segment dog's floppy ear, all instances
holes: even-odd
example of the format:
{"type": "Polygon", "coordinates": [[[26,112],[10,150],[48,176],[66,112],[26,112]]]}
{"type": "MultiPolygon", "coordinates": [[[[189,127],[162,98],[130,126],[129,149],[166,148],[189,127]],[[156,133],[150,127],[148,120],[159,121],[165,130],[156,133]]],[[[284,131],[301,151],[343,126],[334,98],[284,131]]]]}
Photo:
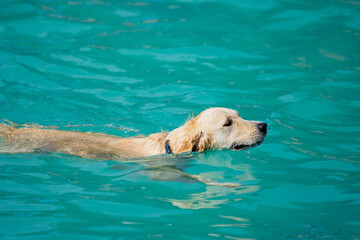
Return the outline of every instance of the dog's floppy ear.
{"type": "Polygon", "coordinates": [[[204,151],[210,148],[212,143],[211,138],[206,132],[198,127],[194,118],[186,123],[182,126],[170,132],[166,139],[169,140],[169,145],[173,153],[177,154],[180,153],[190,151],[197,152],[204,151]]]}

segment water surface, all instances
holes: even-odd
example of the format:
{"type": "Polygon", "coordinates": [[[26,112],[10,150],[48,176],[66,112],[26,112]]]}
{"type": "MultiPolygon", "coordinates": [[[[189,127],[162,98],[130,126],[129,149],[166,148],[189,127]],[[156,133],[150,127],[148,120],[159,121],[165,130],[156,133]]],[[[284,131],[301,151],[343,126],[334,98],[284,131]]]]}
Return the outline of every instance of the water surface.
{"type": "Polygon", "coordinates": [[[213,151],[169,157],[161,156],[124,162],[80,158],[52,153],[0,154],[0,236],[5,239],[282,239],[304,238],[355,239],[360,238],[360,147],[359,140],[360,96],[360,2],[356,0],[299,1],[295,0],[263,0],[259,1],[209,0],[146,1],[142,2],[100,0],[48,1],[25,1],[3,0],[0,4],[0,117],[19,123],[34,123],[66,130],[101,132],[126,137],[173,129],[183,124],[188,116],[216,106],[236,109],[244,119],[266,121],[269,126],[268,136],[262,145],[246,151],[213,151]],[[231,188],[205,185],[188,178],[185,174],[197,174],[222,182],[240,183],[243,187],[231,188]]]}

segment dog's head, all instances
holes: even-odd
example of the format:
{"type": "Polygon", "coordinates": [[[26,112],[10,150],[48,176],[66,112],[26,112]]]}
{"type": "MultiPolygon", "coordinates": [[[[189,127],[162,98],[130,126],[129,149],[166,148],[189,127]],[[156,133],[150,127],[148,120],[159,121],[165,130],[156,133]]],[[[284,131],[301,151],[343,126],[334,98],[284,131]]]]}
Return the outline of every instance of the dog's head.
{"type": "Polygon", "coordinates": [[[170,132],[166,139],[169,142],[172,152],[176,154],[188,151],[192,151],[196,152],[216,148],[220,149],[243,150],[260,144],[264,139],[267,132],[267,124],[262,122],[252,121],[248,121],[241,118],[235,110],[224,108],[211,108],[204,111],[194,118],[188,121],[182,126],[170,132]]]}

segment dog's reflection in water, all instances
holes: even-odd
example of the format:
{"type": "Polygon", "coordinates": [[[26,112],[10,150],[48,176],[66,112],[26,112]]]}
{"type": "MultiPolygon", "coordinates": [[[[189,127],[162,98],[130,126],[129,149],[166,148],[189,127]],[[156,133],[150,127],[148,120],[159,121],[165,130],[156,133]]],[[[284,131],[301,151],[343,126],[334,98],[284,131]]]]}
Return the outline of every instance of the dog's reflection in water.
{"type": "MultiPolygon", "coordinates": [[[[251,165],[249,164],[234,162],[234,155],[229,151],[216,151],[201,153],[188,153],[180,155],[172,155],[158,156],[155,158],[150,158],[138,159],[137,162],[144,166],[142,169],[132,173],[136,179],[139,175],[146,176],[153,181],[173,181],[187,183],[201,183],[204,187],[199,187],[200,192],[195,192],[189,193],[185,199],[182,194],[182,198],[174,198],[174,196],[158,196],[153,198],[172,203],[172,205],[185,209],[215,208],[219,205],[225,204],[231,201],[236,201],[241,200],[241,196],[236,197],[238,195],[250,193],[258,191],[260,187],[256,185],[242,185],[241,182],[247,182],[256,180],[251,171],[251,165]],[[224,168],[238,172],[240,173],[230,181],[225,179],[222,171],[203,172],[199,174],[190,174],[186,172],[188,168],[196,164],[204,165],[208,169],[219,169],[224,170],[224,168]]],[[[124,165],[119,164],[111,166],[111,168],[120,170],[124,165]]],[[[132,177],[127,175],[127,179],[132,177]]]]}

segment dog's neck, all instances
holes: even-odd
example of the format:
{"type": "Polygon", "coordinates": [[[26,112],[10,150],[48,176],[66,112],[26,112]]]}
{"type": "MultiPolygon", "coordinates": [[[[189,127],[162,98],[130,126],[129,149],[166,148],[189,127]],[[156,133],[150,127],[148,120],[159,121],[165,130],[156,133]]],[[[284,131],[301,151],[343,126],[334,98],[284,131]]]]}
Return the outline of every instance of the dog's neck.
{"type": "Polygon", "coordinates": [[[166,154],[165,147],[165,141],[168,133],[164,132],[152,134],[147,137],[142,137],[122,138],[116,139],[109,142],[108,145],[120,151],[132,152],[136,155],[143,156],[149,156],[159,154],[166,154]]]}

